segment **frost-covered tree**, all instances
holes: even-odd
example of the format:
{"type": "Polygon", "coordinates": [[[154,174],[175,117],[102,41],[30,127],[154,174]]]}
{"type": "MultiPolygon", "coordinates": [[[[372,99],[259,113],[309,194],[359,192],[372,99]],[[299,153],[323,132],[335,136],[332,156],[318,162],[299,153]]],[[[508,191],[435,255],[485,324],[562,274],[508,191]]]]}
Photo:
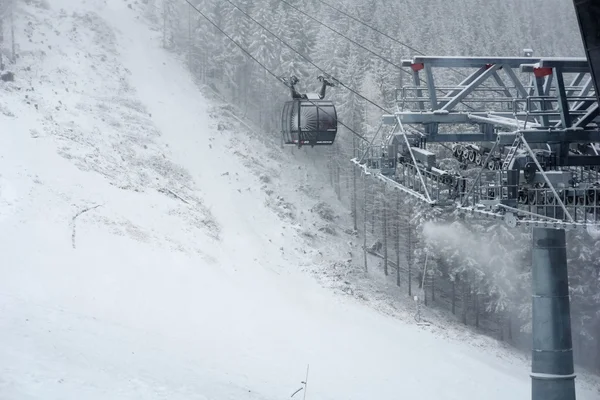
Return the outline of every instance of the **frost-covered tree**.
{"type": "Polygon", "coordinates": [[[14,15],[17,4],[16,0],[0,0],[0,70],[3,70],[7,61],[14,63],[16,59],[15,25],[14,15]]]}

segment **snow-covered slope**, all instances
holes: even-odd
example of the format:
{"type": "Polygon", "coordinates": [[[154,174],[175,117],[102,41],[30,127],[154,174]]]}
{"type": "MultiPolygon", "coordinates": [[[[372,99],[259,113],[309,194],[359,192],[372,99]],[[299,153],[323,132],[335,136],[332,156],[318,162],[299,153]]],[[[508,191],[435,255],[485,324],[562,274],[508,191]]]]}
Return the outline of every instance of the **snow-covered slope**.
{"type": "MultiPolygon", "coordinates": [[[[224,118],[227,109],[204,99],[180,61],[160,48],[160,36],[141,19],[135,7],[122,0],[91,1],[53,0],[51,9],[24,6],[19,15],[20,56],[14,83],[4,84],[0,94],[0,251],[0,399],[282,399],[296,391],[310,363],[308,399],[401,399],[527,398],[529,390],[528,363],[496,351],[445,338],[400,319],[379,313],[350,297],[342,297],[316,284],[305,271],[347,255],[351,248],[344,234],[332,239],[318,229],[328,225],[311,207],[332,192],[312,182],[319,170],[292,163],[294,156],[267,147],[232,118],[224,118]]],[[[598,397],[592,386],[579,382],[578,395],[583,400],[598,397]]]]}

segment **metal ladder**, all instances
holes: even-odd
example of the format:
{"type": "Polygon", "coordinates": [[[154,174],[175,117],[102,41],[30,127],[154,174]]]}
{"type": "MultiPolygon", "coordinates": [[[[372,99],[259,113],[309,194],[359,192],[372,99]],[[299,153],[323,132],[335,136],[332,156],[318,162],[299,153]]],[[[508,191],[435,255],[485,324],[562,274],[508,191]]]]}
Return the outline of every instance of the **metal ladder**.
{"type": "Polygon", "coordinates": [[[502,170],[507,170],[515,155],[517,151],[521,141],[521,139],[520,135],[517,135],[502,165],[502,170]]]}

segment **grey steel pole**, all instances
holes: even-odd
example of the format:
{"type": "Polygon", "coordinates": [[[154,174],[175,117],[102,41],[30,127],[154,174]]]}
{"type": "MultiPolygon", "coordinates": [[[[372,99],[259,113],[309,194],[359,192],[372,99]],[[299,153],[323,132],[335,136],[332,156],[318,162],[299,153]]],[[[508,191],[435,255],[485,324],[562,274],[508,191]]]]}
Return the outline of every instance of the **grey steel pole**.
{"type": "Polygon", "coordinates": [[[575,400],[575,379],[572,346],[569,288],[568,281],[565,230],[542,228],[533,228],[532,281],[532,327],[533,339],[532,362],[532,400],[575,400]]]}

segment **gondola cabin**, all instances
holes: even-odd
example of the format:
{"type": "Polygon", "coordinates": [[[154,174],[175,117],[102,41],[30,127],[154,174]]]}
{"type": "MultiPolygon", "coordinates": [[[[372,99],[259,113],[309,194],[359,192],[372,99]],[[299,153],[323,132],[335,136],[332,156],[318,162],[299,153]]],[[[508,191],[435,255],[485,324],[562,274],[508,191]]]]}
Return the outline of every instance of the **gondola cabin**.
{"type": "Polygon", "coordinates": [[[282,132],[284,144],[300,146],[305,145],[315,146],[316,145],[333,145],[337,132],[337,116],[334,104],[330,101],[315,99],[295,99],[284,104],[282,115],[282,132]]]}

